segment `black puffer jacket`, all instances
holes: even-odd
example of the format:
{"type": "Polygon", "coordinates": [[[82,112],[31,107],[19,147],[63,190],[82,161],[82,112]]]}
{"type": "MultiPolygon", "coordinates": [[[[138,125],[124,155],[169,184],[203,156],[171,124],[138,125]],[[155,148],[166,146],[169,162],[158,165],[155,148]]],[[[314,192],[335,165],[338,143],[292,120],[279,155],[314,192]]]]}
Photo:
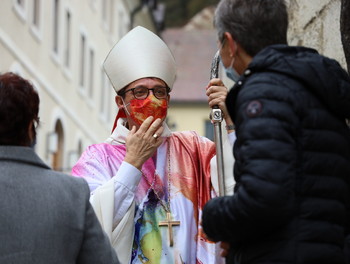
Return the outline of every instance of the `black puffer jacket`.
{"type": "Polygon", "coordinates": [[[245,73],[229,93],[226,102],[227,106],[236,126],[237,140],[234,147],[235,163],[234,175],[237,183],[234,196],[213,199],[205,206],[203,214],[203,227],[208,236],[216,241],[229,241],[237,260],[236,264],[257,263],[265,263],[332,264],[345,263],[344,242],[349,233],[350,221],[349,213],[350,201],[350,131],[344,119],[350,119],[350,82],[349,77],[336,61],[321,56],[314,50],[301,47],[290,47],[283,45],[276,45],[265,49],[255,56],[245,73]]]}

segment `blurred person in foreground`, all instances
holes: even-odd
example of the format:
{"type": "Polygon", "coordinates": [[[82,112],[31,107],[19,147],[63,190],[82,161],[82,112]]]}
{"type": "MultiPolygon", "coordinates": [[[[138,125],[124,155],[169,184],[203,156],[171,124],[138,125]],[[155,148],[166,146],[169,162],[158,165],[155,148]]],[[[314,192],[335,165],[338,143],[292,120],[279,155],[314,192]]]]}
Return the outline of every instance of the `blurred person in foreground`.
{"type": "Polygon", "coordinates": [[[36,128],[39,124],[39,96],[32,86],[28,81],[13,73],[0,74],[0,167],[1,171],[0,182],[0,232],[2,241],[0,245],[0,263],[5,264],[9,263],[24,264],[69,263],[94,264],[119,263],[115,253],[107,237],[104,233],[89,201],[89,188],[85,181],[52,170],[37,156],[32,147],[36,140],[36,128]]]}
{"type": "MultiPolygon", "coordinates": [[[[92,194],[91,200],[105,230],[109,235],[112,243],[122,263],[150,263],[154,264],[191,263],[199,263],[210,264],[223,262],[218,245],[205,239],[200,222],[202,210],[205,203],[217,194],[216,169],[212,162],[215,157],[215,148],[214,143],[194,132],[171,132],[165,123],[170,97],[170,93],[175,80],[176,68],[174,59],[168,47],[157,35],[142,27],[136,27],[123,37],[111,50],[104,63],[104,68],[117,94],[115,100],[119,109],[113,132],[106,142],[89,146],[72,170],[73,175],[83,177],[88,181],[92,194]]],[[[228,91],[218,79],[214,79],[208,86],[207,90],[209,105],[216,104],[223,106],[228,91]]],[[[228,156],[232,158],[231,149],[235,136],[233,131],[226,138],[228,149],[228,156]]],[[[230,174],[226,182],[227,192],[233,192],[233,178],[230,174]]],[[[232,171],[233,159],[226,164],[232,171]]],[[[227,124],[231,122],[227,113],[227,124]]]]}
{"type": "Polygon", "coordinates": [[[238,264],[253,263],[344,264],[346,260],[343,250],[349,245],[345,238],[349,235],[350,219],[350,131],[345,120],[350,118],[350,80],[347,74],[336,61],[320,55],[315,50],[303,47],[293,47],[287,45],[288,18],[286,4],[283,0],[222,0],[216,9],[215,22],[221,47],[220,53],[224,66],[236,83],[227,96],[226,103],[230,115],[236,126],[235,156],[234,175],[236,182],[233,196],[213,199],[204,206],[202,222],[204,230],[208,237],[214,241],[223,241],[224,255],[228,253],[234,255],[235,260],[227,262],[238,264]]]}

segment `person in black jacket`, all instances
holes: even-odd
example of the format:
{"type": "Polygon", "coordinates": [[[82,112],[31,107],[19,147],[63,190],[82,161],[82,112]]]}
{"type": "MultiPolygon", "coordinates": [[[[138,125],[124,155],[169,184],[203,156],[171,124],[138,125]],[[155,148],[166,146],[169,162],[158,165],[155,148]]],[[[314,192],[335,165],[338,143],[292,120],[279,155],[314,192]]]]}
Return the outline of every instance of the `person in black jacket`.
{"type": "Polygon", "coordinates": [[[236,183],[234,196],[219,197],[209,201],[204,208],[202,218],[203,228],[208,237],[214,241],[223,241],[225,246],[230,245],[223,253],[230,257],[228,263],[242,264],[261,263],[336,264],[347,263],[346,251],[349,243],[350,211],[350,130],[346,122],[350,117],[350,80],[348,75],[335,60],[319,55],[315,49],[287,46],[288,15],[285,2],[281,0],[221,0],[216,10],[215,21],[220,43],[220,54],[228,76],[237,81],[226,98],[226,105],[236,127],[237,139],[233,148],[235,159],[234,175],[236,183]]]}

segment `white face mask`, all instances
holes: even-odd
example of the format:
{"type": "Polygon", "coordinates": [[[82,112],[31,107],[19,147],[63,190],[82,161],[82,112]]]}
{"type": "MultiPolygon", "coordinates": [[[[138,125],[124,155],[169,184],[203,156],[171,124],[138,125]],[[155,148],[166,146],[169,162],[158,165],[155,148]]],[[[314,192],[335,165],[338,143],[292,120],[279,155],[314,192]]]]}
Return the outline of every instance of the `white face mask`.
{"type": "MultiPolygon", "coordinates": [[[[233,58],[229,66],[227,67],[222,63],[224,67],[225,71],[227,77],[235,82],[237,82],[240,77],[240,76],[237,71],[233,68],[234,60],[234,58],[233,58]]],[[[222,58],[220,58],[221,62],[223,61],[222,58]]],[[[222,47],[221,45],[221,47],[220,50],[222,47]]]]}
{"type": "MultiPolygon", "coordinates": [[[[235,82],[237,82],[239,80],[240,76],[234,68],[230,66],[226,68],[224,65],[226,75],[227,77],[235,82]]],[[[231,66],[233,64],[232,62],[231,66]]]]}

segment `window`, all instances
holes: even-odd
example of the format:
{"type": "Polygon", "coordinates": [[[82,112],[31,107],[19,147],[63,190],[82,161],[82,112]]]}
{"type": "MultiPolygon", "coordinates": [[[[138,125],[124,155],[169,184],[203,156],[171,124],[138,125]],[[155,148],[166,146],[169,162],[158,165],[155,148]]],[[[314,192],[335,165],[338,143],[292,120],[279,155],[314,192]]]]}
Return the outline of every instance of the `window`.
{"type": "Polygon", "coordinates": [[[104,70],[102,68],[101,75],[101,89],[102,87],[101,91],[100,96],[101,94],[100,101],[100,111],[101,117],[104,113],[104,105],[106,94],[105,88],[107,79],[107,75],[106,77],[104,70]]]}
{"type": "Polygon", "coordinates": [[[25,2],[27,1],[23,0],[16,0],[16,3],[18,7],[24,10],[25,8],[25,2]]]}
{"type": "Polygon", "coordinates": [[[114,34],[114,15],[113,17],[114,11],[114,2],[115,1],[111,0],[109,2],[109,29],[110,33],[114,34]]]}
{"type": "Polygon", "coordinates": [[[118,34],[117,37],[120,38],[125,35],[129,28],[129,24],[128,17],[128,16],[124,15],[128,13],[128,12],[123,5],[119,4],[117,4],[117,17],[116,15],[115,19],[118,19],[117,24],[118,28],[114,30],[116,31],[117,30],[116,34],[118,34]]]}
{"type": "Polygon", "coordinates": [[[64,59],[64,63],[65,67],[69,68],[70,66],[70,52],[71,28],[71,15],[69,11],[67,9],[65,17],[66,21],[65,41],[65,46],[64,59]]]}
{"type": "Polygon", "coordinates": [[[94,52],[91,48],[89,54],[89,84],[88,95],[91,100],[93,96],[94,78],[94,60],[95,60],[94,56],[94,52]]]}
{"type": "Polygon", "coordinates": [[[54,5],[53,28],[53,49],[54,53],[58,54],[59,38],[59,0],[54,0],[54,5]]]}
{"type": "Polygon", "coordinates": [[[56,123],[55,128],[55,132],[57,135],[57,151],[53,153],[52,166],[53,170],[60,171],[64,170],[63,169],[63,158],[64,148],[63,150],[64,142],[64,134],[63,127],[61,121],[62,120],[57,120],[56,123]]]}
{"type": "Polygon", "coordinates": [[[89,0],[90,4],[90,5],[94,11],[97,9],[97,0],[89,0]]]}
{"type": "Polygon", "coordinates": [[[124,36],[124,12],[120,11],[119,10],[118,21],[119,19],[118,24],[118,38],[122,38],[120,37],[124,36]]]}
{"type": "Polygon", "coordinates": [[[206,137],[211,140],[214,141],[214,127],[212,123],[211,124],[211,120],[206,120],[205,123],[205,137],[206,137]]]}
{"type": "Polygon", "coordinates": [[[41,11],[41,0],[32,0],[30,8],[31,13],[30,14],[30,21],[31,25],[30,26],[31,33],[33,34],[36,39],[40,41],[42,37],[41,26],[42,22],[41,11]]]}
{"type": "Polygon", "coordinates": [[[112,97],[112,91],[113,89],[110,83],[108,77],[107,79],[108,85],[106,87],[107,91],[106,95],[107,93],[106,102],[106,122],[109,123],[111,119],[111,101],[113,100],[112,97]]]}
{"type": "Polygon", "coordinates": [[[14,0],[14,9],[16,13],[22,21],[25,21],[27,19],[26,16],[26,0],[14,0]]]}
{"type": "Polygon", "coordinates": [[[80,53],[80,79],[79,83],[81,87],[84,87],[85,83],[85,56],[86,42],[86,38],[84,34],[81,34],[80,53]]]}
{"type": "Polygon", "coordinates": [[[77,149],[76,150],[72,150],[68,152],[67,162],[67,166],[64,172],[69,174],[71,171],[73,167],[77,162],[83,151],[82,142],[83,141],[79,140],[77,145],[77,149]]]}
{"type": "Polygon", "coordinates": [[[101,8],[102,12],[101,16],[102,14],[102,19],[104,24],[107,24],[107,0],[102,0],[102,2],[101,0],[102,6],[101,8]]]}
{"type": "Polygon", "coordinates": [[[32,23],[36,28],[40,28],[40,0],[33,0],[33,10],[32,19],[32,23]]]}
{"type": "Polygon", "coordinates": [[[111,98],[112,89],[113,89],[110,84],[109,80],[102,68],[101,79],[101,85],[102,89],[100,101],[100,113],[101,117],[105,122],[109,123],[110,119],[111,104],[111,100],[113,100],[112,96],[111,98]]]}
{"type": "Polygon", "coordinates": [[[102,0],[101,2],[102,6],[101,7],[101,11],[102,25],[103,29],[107,31],[112,32],[113,24],[112,17],[114,12],[113,7],[114,7],[113,2],[113,0],[102,0]]]}
{"type": "Polygon", "coordinates": [[[83,151],[82,142],[83,141],[79,140],[78,145],[77,151],[80,158],[80,154],[81,155],[83,151]]]}

